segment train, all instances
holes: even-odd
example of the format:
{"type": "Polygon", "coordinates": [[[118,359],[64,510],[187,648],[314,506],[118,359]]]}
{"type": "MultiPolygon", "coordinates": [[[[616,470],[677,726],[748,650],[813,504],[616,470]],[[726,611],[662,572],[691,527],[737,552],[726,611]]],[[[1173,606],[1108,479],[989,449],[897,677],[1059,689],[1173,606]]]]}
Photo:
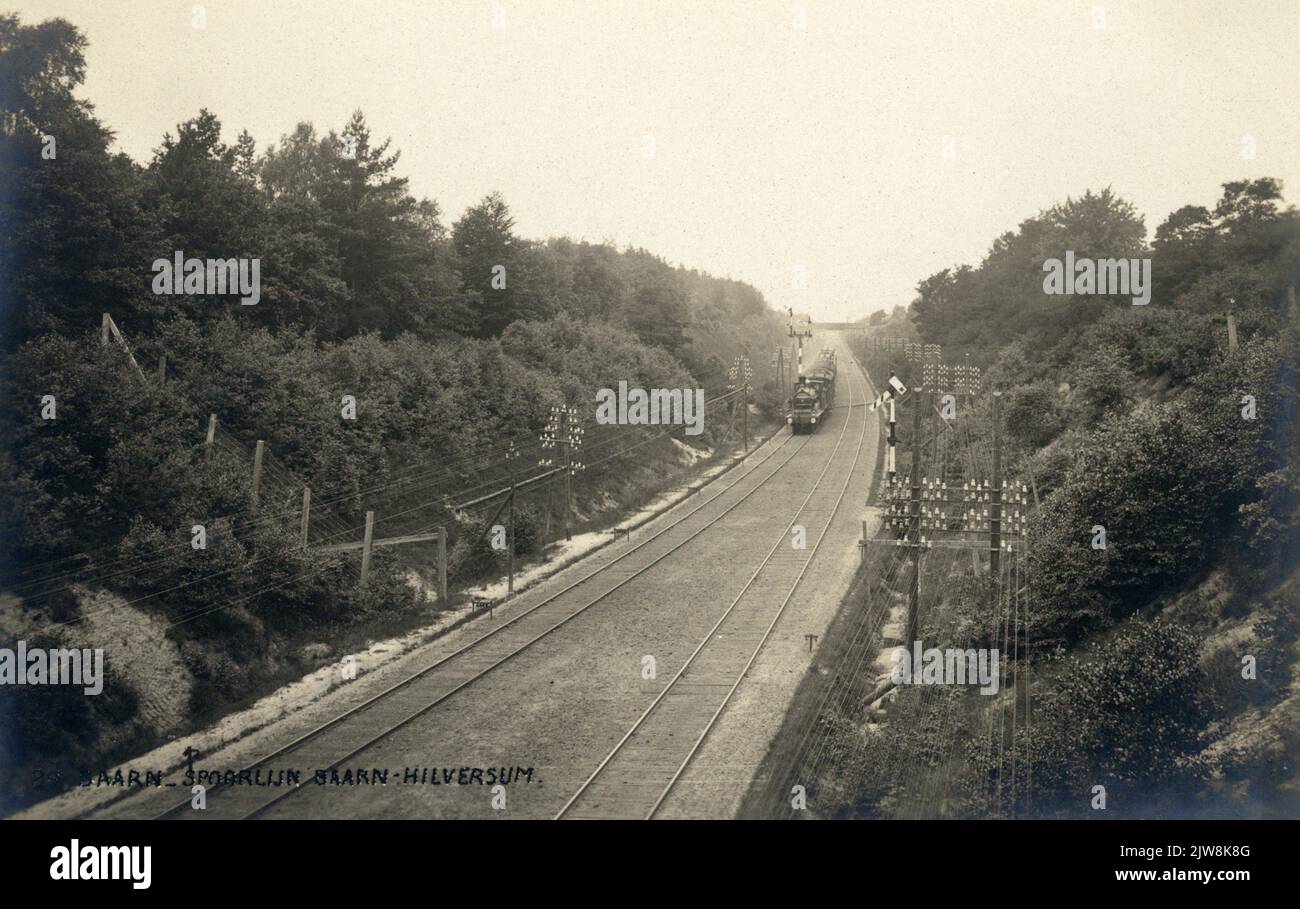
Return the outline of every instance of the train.
{"type": "Polygon", "coordinates": [[[833,405],[836,377],[836,363],[834,350],[824,348],[819,354],[813,367],[800,379],[792,397],[791,412],[787,419],[793,434],[813,433],[833,405]]]}

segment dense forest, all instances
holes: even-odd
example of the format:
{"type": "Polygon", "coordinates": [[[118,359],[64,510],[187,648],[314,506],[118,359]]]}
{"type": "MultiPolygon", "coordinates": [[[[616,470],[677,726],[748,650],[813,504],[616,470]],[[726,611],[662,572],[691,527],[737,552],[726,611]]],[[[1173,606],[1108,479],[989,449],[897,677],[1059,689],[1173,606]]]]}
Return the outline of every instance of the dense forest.
{"type": "MultiPolygon", "coordinates": [[[[1279,181],[1267,178],[1226,183],[1212,208],[1194,204],[1176,210],[1157,227],[1151,244],[1137,209],[1107,188],[1053,205],[995,240],[982,262],[941,271],[921,281],[910,308],[872,315],[868,333],[943,345],[943,360],[982,367],[981,393],[958,404],[955,479],[987,478],[992,391],[1001,392],[1004,471],[1032,492],[1020,602],[1012,633],[991,623],[984,576],[966,560],[938,558],[930,573],[940,601],[922,623],[926,642],[1001,648],[1005,658],[1033,651],[1033,728],[1014,724],[1008,699],[965,698],[964,708],[909,691],[899,696],[889,727],[863,765],[886,763],[919,746],[924,766],[951,785],[948,813],[971,816],[1086,813],[1096,784],[1106,785],[1110,812],[1126,816],[1248,816],[1294,814],[1300,737],[1297,558],[1300,548],[1300,475],[1297,471],[1296,295],[1300,215],[1283,204],[1279,181]],[[1043,262],[1068,250],[1083,258],[1150,257],[1155,285],[1149,305],[1133,305],[1131,296],[1046,296],[1043,262]],[[989,729],[1020,748],[1019,786],[992,802],[995,778],[1005,783],[1006,763],[990,764],[989,729]]],[[[865,814],[891,813],[899,780],[873,773],[853,794],[865,814]]],[[[920,365],[865,350],[878,380],[891,368],[915,385],[920,365]]],[[[1016,696],[1025,699],[1028,671],[1017,678],[1016,696]]]]}
{"type": "MultiPolygon", "coordinates": [[[[31,25],[0,15],[0,389],[8,405],[0,415],[0,590],[6,597],[0,634],[75,642],[91,596],[102,590],[158,619],[180,651],[191,694],[186,723],[198,722],[293,674],[285,647],[414,603],[407,564],[392,550],[379,550],[366,586],[357,585],[356,560],[297,545],[301,487],[313,490],[312,544],[359,540],[366,509],[378,512],[377,536],[448,526],[458,582],[498,574],[504,562],[481,538],[491,510],[456,512],[452,505],[536,467],[546,456],[539,441],[553,406],[591,408],[600,387],[705,388],[711,399],[728,395],[728,368],[741,353],[752,358],[756,404],[773,410],[778,394],[768,356],[781,339],[782,323],[753,286],[670,265],[646,250],[564,239],[530,240],[517,234],[507,201],[494,192],[453,220],[433,201],[412,196],[396,150],[357,112],[336,131],[303,123],[265,148],[203,109],[160,138],[151,159],[141,163],[113,150],[113,133],[77,93],[85,75],[85,37],[63,19],[31,25]],[[253,306],[224,293],[158,293],[153,262],[183,258],[259,260],[261,296],[253,306]],[[267,462],[256,499],[251,493],[250,454],[260,439],[267,462]],[[206,528],[206,549],[191,546],[196,525],[206,528]],[[210,414],[217,418],[214,442],[205,440],[210,414]]],[[[165,730],[141,721],[137,694],[119,684],[99,698],[70,697],[53,686],[0,701],[0,763],[12,769],[42,763],[69,771],[129,753],[165,730]],[[99,742],[96,731],[114,727],[139,733],[99,742]]],[[[696,459],[678,451],[688,441],[633,427],[589,427],[573,510],[577,528],[596,527],[652,497],[696,459]]],[[[555,482],[534,488],[520,503],[515,549],[528,557],[561,533],[555,482]]],[[[735,394],[710,410],[706,433],[688,440],[704,458],[734,446],[735,394]]]]}

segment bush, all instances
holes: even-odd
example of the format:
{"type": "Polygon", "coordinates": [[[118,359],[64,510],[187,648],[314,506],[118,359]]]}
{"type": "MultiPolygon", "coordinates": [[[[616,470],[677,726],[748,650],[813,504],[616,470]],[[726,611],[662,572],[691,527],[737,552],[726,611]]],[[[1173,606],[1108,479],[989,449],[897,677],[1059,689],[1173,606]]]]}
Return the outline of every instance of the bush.
{"type": "MultiPolygon", "coordinates": [[[[37,781],[61,780],[65,784],[76,782],[81,771],[100,767],[110,758],[100,750],[105,731],[122,728],[137,716],[139,705],[137,694],[127,685],[107,683],[99,695],[87,696],[79,685],[0,686],[0,727],[6,731],[0,739],[0,765],[10,772],[9,786],[0,789],[0,815],[16,809],[34,798],[46,798],[58,792],[36,787],[37,781]]],[[[39,635],[27,641],[30,650],[76,646],[53,635],[39,635]]],[[[117,751],[128,750],[132,742],[121,741],[117,751]]]]}
{"type": "Polygon", "coordinates": [[[1044,380],[1028,385],[1019,385],[1004,394],[1003,414],[1006,429],[1011,438],[1030,451],[1047,446],[1065,427],[1065,415],[1060,403],[1058,394],[1050,381],[1044,380]]]}
{"type": "Polygon", "coordinates": [[[1130,613],[1173,584],[1185,584],[1208,565],[1210,557],[1251,528],[1240,519],[1262,510],[1270,516],[1273,540],[1295,533],[1294,517],[1276,511],[1291,499],[1262,497],[1257,479],[1289,461],[1283,405],[1286,385],[1278,386],[1276,350],[1271,343],[1259,342],[1246,347],[1230,368],[1206,372],[1180,399],[1115,417],[1074,444],[1072,465],[1031,522],[1033,587],[1041,605],[1035,637],[1053,643],[1069,643],[1130,613]],[[1257,419],[1241,418],[1240,387],[1252,388],[1257,396],[1257,419]],[[1097,550],[1091,547],[1093,525],[1106,527],[1107,549],[1097,550]]]}
{"type": "Polygon", "coordinates": [[[1121,815],[1146,814],[1162,802],[1183,807],[1206,775],[1206,767],[1199,756],[1215,709],[1205,693],[1207,684],[1198,659],[1200,641],[1190,632],[1163,621],[1133,620],[1102,641],[1092,643],[1083,656],[1070,656],[1050,666],[1046,691],[1035,696],[1035,730],[1030,744],[1035,787],[1043,805],[1077,816],[1086,810],[1092,785],[1106,786],[1109,810],[1121,815]]]}

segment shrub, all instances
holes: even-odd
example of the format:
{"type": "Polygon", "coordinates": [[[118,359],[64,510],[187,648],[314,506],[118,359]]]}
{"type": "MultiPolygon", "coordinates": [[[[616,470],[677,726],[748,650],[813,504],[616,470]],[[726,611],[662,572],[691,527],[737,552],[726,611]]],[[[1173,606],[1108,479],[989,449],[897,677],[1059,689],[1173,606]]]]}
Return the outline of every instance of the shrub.
{"type": "Polygon", "coordinates": [[[1046,691],[1036,696],[1036,721],[1030,745],[1035,787],[1042,804],[1077,815],[1085,811],[1093,784],[1107,787],[1108,808],[1121,814],[1143,813],[1162,801],[1182,806],[1207,773],[1199,756],[1214,709],[1206,694],[1206,680],[1198,662],[1199,640],[1192,633],[1164,621],[1133,620],[1103,640],[1091,643],[1083,656],[1068,656],[1051,667],[1046,691]]]}

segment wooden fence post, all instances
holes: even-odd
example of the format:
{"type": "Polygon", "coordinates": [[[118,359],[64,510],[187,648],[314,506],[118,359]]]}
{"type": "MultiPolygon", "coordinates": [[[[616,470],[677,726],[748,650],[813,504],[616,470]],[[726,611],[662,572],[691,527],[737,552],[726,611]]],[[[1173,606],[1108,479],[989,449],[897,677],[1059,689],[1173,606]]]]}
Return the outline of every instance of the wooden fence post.
{"type": "Polygon", "coordinates": [[[439,595],[441,608],[447,608],[448,602],[447,542],[447,532],[445,527],[439,529],[438,554],[439,595]]]}
{"type": "Polygon", "coordinates": [[[265,446],[264,440],[257,440],[254,453],[251,496],[251,511],[256,512],[259,505],[259,496],[265,446]]]}
{"type": "Polygon", "coordinates": [[[215,438],[215,434],[217,426],[217,414],[210,414],[205,444],[205,459],[210,459],[215,438]]]}
{"type": "Polygon", "coordinates": [[[308,546],[308,536],[311,493],[310,487],[304,485],[302,505],[300,540],[302,548],[306,550],[308,546]]]}
{"type": "Polygon", "coordinates": [[[366,511],[366,517],[361,566],[360,585],[364,588],[368,579],[372,548],[374,511],[366,511]]]}

